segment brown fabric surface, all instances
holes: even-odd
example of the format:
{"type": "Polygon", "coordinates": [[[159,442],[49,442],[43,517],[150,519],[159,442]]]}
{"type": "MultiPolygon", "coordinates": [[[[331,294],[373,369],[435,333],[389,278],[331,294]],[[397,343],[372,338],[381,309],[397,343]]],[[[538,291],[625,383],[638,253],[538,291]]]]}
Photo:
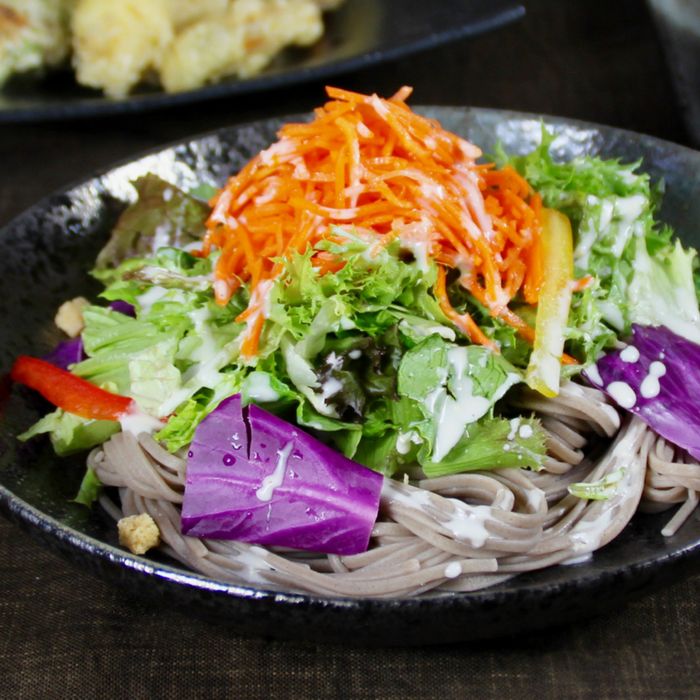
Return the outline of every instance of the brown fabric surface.
{"type": "MultiPolygon", "coordinates": [[[[73,698],[379,698],[408,700],[412,698],[699,698],[698,662],[700,649],[700,575],[608,615],[561,628],[508,639],[456,646],[415,649],[370,649],[241,638],[237,632],[150,605],[66,564],[0,519],[0,698],[73,698]]],[[[405,83],[415,86],[413,104],[471,105],[540,112],[610,124],[684,143],[686,135],[644,0],[595,3],[584,0],[523,0],[529,14],[523,22],[489,35],[335,78],[329,82],[354,90],[389,94],[405,83]]],[[[323,100],[323,83],[317,82],[295,88],[148,113],[39,124],[3,125],[0,129],[0,225],[53,190],[119,160],[182,137],[237,122],[310,109],[323,100]]]]}
{"type": "Polygon", "coordinates": [[[556,629],[502,640],[418,649],[376,649],[242,638],[234,629],[221,628],[195,618],[148,604],[65,564],[2,520],[0,526],[0,694],[5,698],[127,698],[132,700],[156,698],[382,698],[386,700],[409,700],[415,698],[535,698],[539,700],[619,698],[696,698],[700,693],[697,661],[700,656],[700,575],[614,613],[556,629]]]}

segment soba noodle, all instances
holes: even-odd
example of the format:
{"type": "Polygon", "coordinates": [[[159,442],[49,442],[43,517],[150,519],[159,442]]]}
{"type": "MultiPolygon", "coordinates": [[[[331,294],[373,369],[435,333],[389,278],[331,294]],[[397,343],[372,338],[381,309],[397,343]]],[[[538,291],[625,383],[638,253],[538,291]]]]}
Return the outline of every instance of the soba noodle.
{"type": "Polygon", "coordinates": [[[430,591],[471,591],[490,586],[523,572],[558,564],[582,561],[621,533],[637,510],[658,511],[683,503],[662,533],[674,534],[697,504],[700,487],[700,463],[668,444],[632,414],[623,420],[602,392],[567,380],[556,398],[547,399],[529,390],[521,390],[508,405],[520,414],[536,414],[546,431],[548,454],[542,472],[505,468],[427,479],[419,468],[408,469],[403,481],[386,479],[379,513],[368,552],[351,556],[324,555],[279,548],[269,548],[238,542],[187,537],[180,534],[180,515],[187,465],[183,453],[172,455],[145,433],[137,437],[123,431],[89,454],[88,463],[103,484],[118,488],[121,507],[104,496],[100,502],[114,518],[148,513],[161,531],[162,550],[187,566],[213,579],[242,585],[299,590],[327,596],[414,596],[430,591]],[[572,495],[567,488],[576,482],[594,483],[612,474],[622,475],[611,495],[604,500],[588,500],[572,495]]]}

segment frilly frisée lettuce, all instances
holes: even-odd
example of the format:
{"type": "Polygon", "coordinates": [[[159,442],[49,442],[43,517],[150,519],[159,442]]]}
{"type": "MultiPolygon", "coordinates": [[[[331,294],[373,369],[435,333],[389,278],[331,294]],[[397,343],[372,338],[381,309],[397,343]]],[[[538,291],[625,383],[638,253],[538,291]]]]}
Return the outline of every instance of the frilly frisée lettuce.
{"type": "Polygon", "coordinates": [[[346,458],[304,432],[254,405],[243,406],[239,394],[225,400],[199,424],[189,449],[187,479],[182,514],[182,531],[185,535],[244,541],[342,555],[356,554],[365,551],[378,513],[380,495],[384,479],[381,475],[346,458]]]}

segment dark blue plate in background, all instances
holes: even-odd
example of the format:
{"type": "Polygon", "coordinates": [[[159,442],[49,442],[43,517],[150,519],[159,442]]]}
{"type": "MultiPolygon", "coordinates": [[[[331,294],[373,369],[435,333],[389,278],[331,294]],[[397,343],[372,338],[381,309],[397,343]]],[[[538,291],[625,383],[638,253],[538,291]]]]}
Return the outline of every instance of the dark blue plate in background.
{"type": "Polygon", "coordinates": [[[195,90],[170,95],[160,90],[144,88],[123,99],[107,98],[101,92],[77,85],[71,71],[63,70],[44,76],[17,76],[0,91],[0,122],[33,121],[136,111],[207,100],[218,97],[251,93],[323,78],[396,58],[462,38],[479,35],[507,24],[523,16],[524,8],[513,0],[449,0],[441,2],[427,2],[423,0],[347,0],[338,10],[326,14],[326,32],[318,43],[306,49],[290,49],[280,54],[264,72],[250,79],[230,79],[195,90]]]}
{"type": "MultiPolygon", "coordinates": [[[[72,502],[84,471],[84,457],[59,460],[46,440],[35,439],[23,444],[14,438],[45,413],[47,406],[37,394],[0,380],[0,511],[26,533],[77,566],[152,601],[211,619],[243,634],[355,644],[410,645],[456,642],[507,635],[572,621],[618,607],[636,596],[652,592],[700,569],[700,519],[694,514],[674,537],[662,538],[660,530],[671,515],[638,515],[616,540],[596,553],[590,562],[522,574],[494,588],[467,594],[429,594],[422,598],[343,599],[288,592],[256,590],[212,581],[162,557],[138,557],[118,547],[115,524],[104,515],[72,502]]],[[[120,212],[135,195],[130,182],[146,172],[154,172],[186,189],[202,181],[220,185],[258,151],[273,142],[283,119],[225,129],[183,141],[93,176],[43,200],[0,231],[0,316],[4,328],[0,340],[0,375],[7,372],[18,354],[43,355],[60,339],[52,318],[61,302],[78,295],[93,296],[100,288],[86,275],[120,212]]],[[[558,158],[572,158],[585,152],[632,162],[640,159],[654,181],[664,178],[668,189],[660,218],[675,228],[687,245],[700,246],[700,153],[666,142],[620,130],[561,119],[479,109],[434,107],[416,109],[482,147],[488,153],[499,139],[508,152],[527,153],[539,143],[542,119],[558,136],[553,149],[558,158]]]]}

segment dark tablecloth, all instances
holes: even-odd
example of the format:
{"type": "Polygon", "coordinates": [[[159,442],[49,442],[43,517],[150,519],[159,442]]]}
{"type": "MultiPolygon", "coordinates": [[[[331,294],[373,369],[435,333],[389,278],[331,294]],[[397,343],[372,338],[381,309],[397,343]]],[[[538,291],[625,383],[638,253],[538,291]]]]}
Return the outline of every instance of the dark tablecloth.
{"type": "MultiPolygon", "coordinates": [[[[427,698],[688,698],[700,696],[698,676],[700,579],[698,575],[607,615],[552,630],[481,643],[414,649],[371,649],[242,638],[236,630],[218,627],[144,602],[67,565],[6,522],[0,520],[0,698],[206,698],[427,698]]],[[[604,123],[687,144],[688,139],[648,10],[643,0],[617,0],[613,4],[580,0],[522,0],[529,13],[523,21],[490,34],[334,78],[331,82],[349,89],[388,95],[404,84],[415,86],[413,104],[468,105],[531,111],[604,123]]],[[[309,110],[324,100],[322,81],[293,88],[144,113],[87,119],[0,126],[0,225],[43,196],[96,169],[176,139],[226,125],[262,117],[309,110]]]]}

